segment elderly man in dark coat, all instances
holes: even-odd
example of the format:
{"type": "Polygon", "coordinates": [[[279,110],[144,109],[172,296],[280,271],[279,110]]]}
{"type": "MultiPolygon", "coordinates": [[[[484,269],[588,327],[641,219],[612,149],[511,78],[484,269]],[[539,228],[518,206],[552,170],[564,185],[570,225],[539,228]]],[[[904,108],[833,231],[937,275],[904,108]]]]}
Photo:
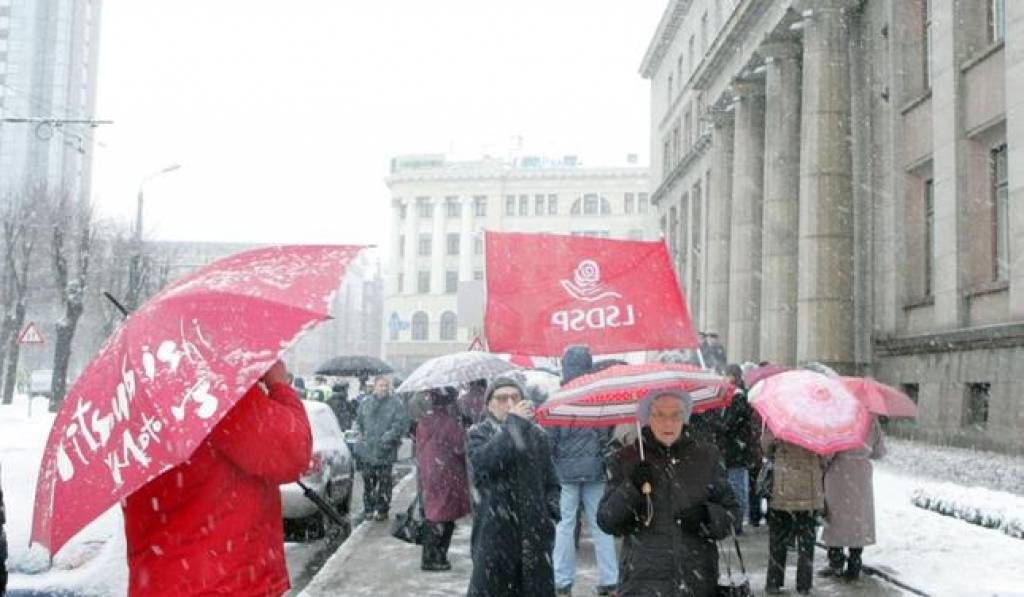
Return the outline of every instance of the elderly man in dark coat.
{"type": "Polygon", "coordinates": [[[551,559],[554,537],[554,527],[559,515],[559,486],[546,433],[532,422],[533,408],[520,385],[513,378],[499,377],[492,381],[485,394],[488,416],[469,430],[468,452],[474,495],[471,547],[473,567],[468,593],[469,597],[549,597],[554,595],[554,580],[551,559]]]}
{"type": "Polygon", "coordinates": [[[409,430],[409,422],[404,403],[391,394],[390,381],[383,375],[375,380],[373,394],[359,405],[357,417],[357,426],[362,438],[357,450],[357,456],[364,479],[364,514],[367,519],[372,518],[378,521],[387,520],[392,496],[392,470],[402,438],[409,430]]]}
{"type": "Polygon", "coordinates": [[[623,537],[623,551],[620,562],[619,597],[688,596],[710,597],[716,594],[719,556],[715,541],[729,535],[740,512],[715,446],[694,438],[685,426],[692,408],[692,401],[688,393],[658,389],[641,402],[639,417],[644,426],[641,432],[644,456],[641,460],[639,443],[624,447],[614,456],[610,465],[611,478],[598,513],[598,524],[608,533],[623,537]],[[644,494],[645,486],[649,486],[650,493],[644,494]]]}

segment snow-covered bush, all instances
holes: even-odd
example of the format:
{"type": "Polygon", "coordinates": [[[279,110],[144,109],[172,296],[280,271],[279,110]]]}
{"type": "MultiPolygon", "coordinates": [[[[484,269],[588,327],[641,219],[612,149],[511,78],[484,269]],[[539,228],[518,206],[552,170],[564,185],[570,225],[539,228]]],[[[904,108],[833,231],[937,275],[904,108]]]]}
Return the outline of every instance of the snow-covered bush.
{"type": "Polygon", "coordinates": [[[977,487],[965,487],[951,483],[935,483],[918,487],[912,492],[911,501],[916,506],[956,518],[991,529],[997,529],[1012,537],[1024,539],[1024,498],[1011,494],[977,487]]]}
{"type": "Polygon", "coordinates": [[[983,487],[1024,496],[1024,457],[996,453],[988,451],[936,445],[922,442],[899,439],[886,436],[888,452],[884,459],[885,463],[912,475],[928,477],[966,486],[983,487]]]}

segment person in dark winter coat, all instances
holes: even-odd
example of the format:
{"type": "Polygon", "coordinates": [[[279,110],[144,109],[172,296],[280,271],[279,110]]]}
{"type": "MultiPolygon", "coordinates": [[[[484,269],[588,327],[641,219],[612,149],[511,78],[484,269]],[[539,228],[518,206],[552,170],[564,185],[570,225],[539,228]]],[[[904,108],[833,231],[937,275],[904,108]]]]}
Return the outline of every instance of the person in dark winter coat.
{"type": "Polygon", "coordinates": [[[471,546],[473,565],[468,593],[469,597],[549,597],[554,595],[554,578],[551,560],[555,525],[559,516],[559,486],[551,455],[549,440],[545,432],[532,421],[533,409],[521,386],[512,378],[499,376],[492,381],[485,394],[488,416],[471,428],[468,435],[468,454],[474,495],[471,546]]]}
{"type": "MultiPolygon", "coordinates": [[[[611,438],[611,429],[554,427],[549,429],[556,470],[561,484],[560,505],[560,521],[557,525],[554,552],[554,565],[556,592],[561,595],[570,594],[575,579],[576,563],[576,551],[575,532],[579,507],[582,503],[594,544],[598,568],[598,595],[609,595],[614,591],[618,581],[618,570],[614,540],[599,528],[596,520],[597,510],[605,488],[606,473],[603,457],[611,438]]],[[[591,370],[593,362],[589,349],[584,346],[569,346],[562,357],[562,384],[567,383],[591,370]]]]}
{"type": "Polygon", "coordinates": [[[642,401],[639,414],[644,458],[640,457],[639,443],[624,447],[614,456],[610,465],[611,477],[598,514],[598,523],[606,532],[623,538],[618,597],[686,596],[714,596],[717,589],[719,555],[715,541],[729,535],[735,519],[740,513],[716,448],[691,436],[686,425],[692,406],[691,397],[683,392],[660,390],[653,392],[642,401]],[[644,495],[645,485],[650,485],[650,494],[644,495]]]}
{"type": "Polygon", "coordinates": [[[430,404],[418,422],[416,438],[417,451],[416,455],[418,479],[425,519],[427,523],[422,552],[421,569],[429,571],[451,570],[447,555],[456,520],[470,512],[469,490],[466,467],[466,432],[460,423],[455,407],[456,392],[452,390],[432,390],[430,404]]]}
{"type": "Polygon", "coordinates": [[[400,400],[391,395],[389,379],[381,375],[374,381],[374,393],[358,406],[357,425],[362,440],[357,449],[357,456],[364,478],[364,517],[380,521],[387,520],[392,496],[392,470],[402,438],[409,430],[409,422],[404,405],[400,400]]]}
{"type": "Polygon", "coordinates": [[[348,383],[343,384],[335,384],[332,388],[332,395],[326,402],[333,412],[339,424],[340,429],[344,432],[351,428],[357,416],[357,403],[348,399],[348,383]]]}
{"type": "MultiPolygon", "coordinates": [[[[721,411],[717,432],[717,444],[720,450],[732,489],[741,509],[741,513],[746,514],[748,510],[748,495],[749,487],[748,468],[751,456],[751,409],[747,399],[747,391],[742,378],[742,371],[738,365],[731,364],[726,367],[726,376],[736,388],[729,406],[721,411]]],[[[742,516],[736,520],[736,534],[742,534],[742,516]]]]}
{"type": "Polygon", "coordinates": [[[298,480],[309,466],[312,450],[312,437],[307,414],[294,389],[287,382],[285,365],[278,362],[231,408],[187,461],[164,472],[122,500],[129,575],[128,596],[177,597],[192,595],[283,595],[290,586],[286,567],[280,484],[298,480]]]}
{"type": "Polygon", "coordinates": [[[775,439],[770,429],[764,429],[761,441],[762,448],[772,464],[773,476],[768,515],[769,533],[769,561],[766,580],[766,594],[778,594],[782,591],[788,548],[796,541],[798,554],[796,586],[798,594],[806,594],[810,592],[813,582],[813,560],[816,532],[816,513],[824,508],[824,489],[823,484],[824,462],[821,456],[794,444],[775,439]]]}

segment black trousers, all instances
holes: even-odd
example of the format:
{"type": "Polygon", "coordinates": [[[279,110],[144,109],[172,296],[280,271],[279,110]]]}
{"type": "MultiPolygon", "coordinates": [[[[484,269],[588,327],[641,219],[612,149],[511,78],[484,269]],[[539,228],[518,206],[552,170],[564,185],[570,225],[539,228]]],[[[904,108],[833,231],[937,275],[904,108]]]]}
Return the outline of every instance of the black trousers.
{"type": "Polygon", "coordinates": [[[769,560],[766,583],[768,587],[781,588],[784,583],[784,576],[788,548],[795,540],[797,544],[797,574],[796,585],[797,591],[804,592],[811,590],[813,579],[813,560],[816,529],[813,511],[788,512],[769,508],[767,517],[770,535],[769,560]]]}
{"type": "Polygon", "coordinates": [[[455,526],[454,521],[435,522],[425,521],[421,564],[442,564],[447,562],[447,555],[455,526]]]}
{"type": "Polygon", "coordinates": [[[749,519],[752,526],[760,526],[761,522],[766,516],[763,510],[762,497],[756,493],[757,487],[757,481],[761,468],[761,464],[748,466],[749,501],[749,519]]]}
{"type": "Polygon", "coordinates": [[[392,465],[378,466],[364,466],[363,470],[364,492],[363,490],[364,511],[368,514],[378,512],[389,513],[393,487],[392,465]]]}

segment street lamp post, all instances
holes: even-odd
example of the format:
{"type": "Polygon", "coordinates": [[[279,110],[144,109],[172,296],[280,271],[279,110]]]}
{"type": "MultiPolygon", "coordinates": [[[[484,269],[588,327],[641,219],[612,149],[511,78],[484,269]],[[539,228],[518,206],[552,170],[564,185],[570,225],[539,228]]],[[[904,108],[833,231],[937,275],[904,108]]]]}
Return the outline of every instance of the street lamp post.
{"type": "Polygon", "coordinates": [[[128,286],[125,302],[129,311],[133,311],[137,306],[142,293],[143,278],[142,265],[142,236],[144,196],[144,185],[153,179],[181,168],[180,164],[174,163],[144,177],[140,182],[137,195],[137,209],[133,234],[133,250],[130,262],[128,286]]]}

